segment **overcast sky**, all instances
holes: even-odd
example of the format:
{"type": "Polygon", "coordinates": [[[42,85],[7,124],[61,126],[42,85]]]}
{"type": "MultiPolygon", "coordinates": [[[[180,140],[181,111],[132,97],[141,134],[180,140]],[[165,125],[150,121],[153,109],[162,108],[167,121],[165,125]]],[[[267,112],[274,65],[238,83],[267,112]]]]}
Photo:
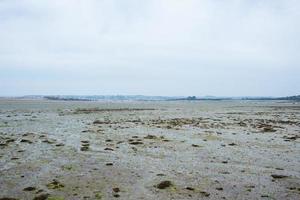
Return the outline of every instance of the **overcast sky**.
{"type": "Polygon", "coordinates": [[[294,0],[48,0],[0,0],[0,95],[59,94],[133,94],[156,95],[183,95],[250,96],[282,96],[300,94],[300,0],[294,0]]]}

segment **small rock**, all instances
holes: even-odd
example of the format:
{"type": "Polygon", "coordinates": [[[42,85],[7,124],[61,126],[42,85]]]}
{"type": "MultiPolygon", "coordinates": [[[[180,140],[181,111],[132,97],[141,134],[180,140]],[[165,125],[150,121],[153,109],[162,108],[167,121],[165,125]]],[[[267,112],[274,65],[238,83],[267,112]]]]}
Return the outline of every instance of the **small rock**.
{"type": "Polygon", "coordinates": [[[137,141],[132,141],[134,142],[130,142],[129,144],[134,145],[138,145],[143,144],[143,142],[137,141]]]}
{"type": "Polygon", "coordinates": [[[36,190],[36,188],[31,186],[29,187],[27,187],[22,190],[24,191],[32,191],[36,190]]]}
{"type": "Polygon", "coordinates": [[[89,147],[87,146],[83,146],[79,149],[82,151],[88,151],[89,149],[89,147]]]}
{"type": "Polygon", "coordinates": [[[191,187],[186,187],[187,190],[194,191],[195,189],[191,187]]]}
{"type": "Polygon", "coordinates": [[[227,145],[232,146],[238,145],[234,143],[231,143],[227,145]]]}
{"type": "Polygon", "coordinates": [[[148,135],[143,138],[145,139],[156,139],[158,138],[154,135],[148,135]]]}
{"type": "Polygon", "coordinates": [[[284,175],[272,174],[271,177],[275,179],[279,179],[286,178],[289,176],[284,175]]]}
{"type": "Polygon", "coordinates": [[[26,143],[32,144],[31,143],[33,142],[27,139],[23,139],[19,142],[26,143]]]}
{"type": "Polygon", "coordinates": [[[171,181],[163,181],[156,186],[158,189],[165,189],[171,186],[172,186],[172,185],[171,181]]]}
{"type": "Polygon", "coordinates": [[[211,195],[209,193],[204,191],[200,191],[200,193],[206,197],[209,197],[211,195]]]}

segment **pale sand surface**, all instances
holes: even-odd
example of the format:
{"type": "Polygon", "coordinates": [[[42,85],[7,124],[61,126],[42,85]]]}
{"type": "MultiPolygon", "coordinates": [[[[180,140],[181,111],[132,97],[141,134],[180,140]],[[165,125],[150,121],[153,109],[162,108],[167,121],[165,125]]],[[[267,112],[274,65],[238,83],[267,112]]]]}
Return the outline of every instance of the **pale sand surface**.
{"type": "Polygon", "coordinates": [[[1,99],[0,104],[0,198],[30,199],[63,199],[67,200],[84,199],[279,199],[300,199],[300,104],[282,101],[254,101],[140,102],[61,102],[37,100],[9,100],[1,99]],[[158,185],[163,181],[170,181],[170,185],[166,184],[158,185]]]}

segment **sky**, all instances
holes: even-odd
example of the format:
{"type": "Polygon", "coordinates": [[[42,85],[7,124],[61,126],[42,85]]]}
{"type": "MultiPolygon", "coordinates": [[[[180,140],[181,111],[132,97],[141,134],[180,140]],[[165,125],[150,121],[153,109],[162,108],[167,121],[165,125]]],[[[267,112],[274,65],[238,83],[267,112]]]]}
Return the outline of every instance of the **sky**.
{"type": "Polygon", "coordinates": [[[145,95],[186,96],[190,95],[201,96],[209,95],[222,96],[286,96],[300,94],[300,0],[141,0],[0,0],[0,96],[45,95],[104,95],[117,94],[132,95],[136,94],[145,95]]]}

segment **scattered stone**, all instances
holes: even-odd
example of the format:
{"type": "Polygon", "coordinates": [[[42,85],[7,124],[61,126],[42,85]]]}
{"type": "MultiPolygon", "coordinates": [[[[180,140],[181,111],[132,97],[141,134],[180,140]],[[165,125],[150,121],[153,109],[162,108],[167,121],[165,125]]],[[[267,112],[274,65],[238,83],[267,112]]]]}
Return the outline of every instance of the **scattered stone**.
{"type": "Polygon", "coordinates": [[[113,195],[115,198],[119,198],[120,196],[120,195],[116,193],[117,194],[113,194],[113,195]]]}
{"type": "Polygon", "coordinates": [[[110,148],[105,148],[104,150],[110,151],[114,151],[114,149],[110,148]]]}
{"type": "Polygon", "coordinates": [[[19,142],[26,143],[27,143],[31,144],[32,142],[32,141],[27,139],[23,139],[19,142]]]}
{"type": "Polygon", "coordinates": [[[82,151],[88,151],[89,149],[89,147],[87,146],[83,146],[79,149],[82,151]]]}
{"type": "Polygon", "coordinates": [[[286,178],[289,176],[284,175],[272,174],[271,177],[275,179],[279,179],[286,178]]]}
{"type": "Polygon", "coordinates": [[[121,191],[120,190],[117,186],[116,188],[113,188],[112,190],[117,193],[121,191]]]}
{"type": "Polygon", "coordinates": [[[165,174],[160,173],[158,174],[156,175],[158,176],[165,176],[165,174]]]}
{"type": "Polygon", "coordinates": [[[274,168],[277,170],[285,170],[282,168],[274,168]]]}
{"type": "Polygon", "coordinates": [[[238,145],[234,143],[231,143],[227,145],[232,146],[238,145]]]}
{"type": "Polygon", "coordinates": [[[135,141],[128,143],[132,145],[136,145],[145,144],[142,142],[138,141],[135,141]]]}
{"type": "Polygon", "coordinates": [[[143,138],[145,139],[157,139],[157,136],[153,135],[148,135],[143,138]]]}
{"type": "Polygon", "coordinates": [[[22,190],[24,191],[35,191],[37,189],[35,187],[29,186],[31,187],[27,187],[22,190]]]}
{"type": "Polygon", "coordinates": [[[221,187],[217,187],[216,190],[222,191],[224,189],[221,187]]]}
{"type": "Polygon", "coordinates": [[[106,166],[113,166],[113,163],[106,163],[106,166]]]}
{"type": "Polygon", "coordinates": [[[172,186],[172,185],[171,181],[163,181],[156,186],[158,189],[165,189],[172,186]]]}
{"type": "Polygon", "coordinates": [[[53,140],[46,139],[42,141],[43,143],[54,144],[56,142],[53,140]]]}
{"type": "Polygon", "coordinates": [[[186,187],[187,190],[194,191],[195,189],[191,187],[186,187]]]}
{"type": "Polygon", "coordinates": [[[200,193],[206,197],[209,197],[211,195],[209,193],[204,191],[200,191],[200,193]]]}

